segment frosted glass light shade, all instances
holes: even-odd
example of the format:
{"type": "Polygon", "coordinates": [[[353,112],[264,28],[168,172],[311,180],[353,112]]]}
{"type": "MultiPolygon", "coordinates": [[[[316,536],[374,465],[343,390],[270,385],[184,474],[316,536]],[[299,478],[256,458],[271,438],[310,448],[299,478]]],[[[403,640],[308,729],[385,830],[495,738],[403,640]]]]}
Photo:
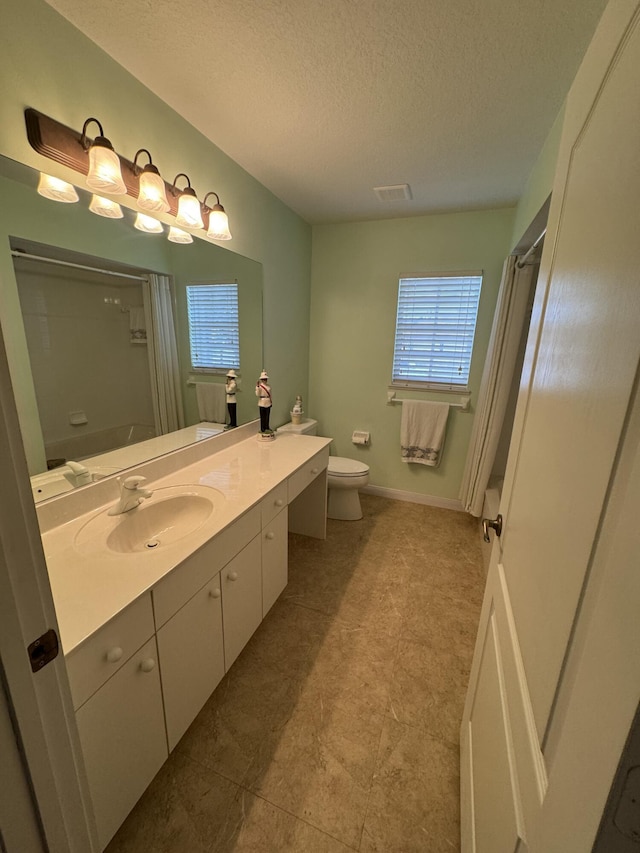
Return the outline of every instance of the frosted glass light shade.
{"type": "Polygon", "coordinates": [[[165,185],[163,180],[157,171],[153,171],[145,169],[140,175],[139,182],[139,193],[137,203],[139,208],[145,211],[160,213],[161,212],[169,212],[170,206],[166,196],[165,185]]]}
{"type": "Polygon", "coordinates": [[[123,218],[123,214],[121,206],[111,200],[103,198],[94,194],[88,209],[95,214],[108,218],[117,219],[123,218]]]}
{"type": "Polygon", "coordinates": [[[175,243],[184,244],[188,244],[193,242],[193,238],[192,235],[174,226],[170,226],[168,237],[168,240],[175,243]]]}
{"type": "Polygon", "coordinates": [[[226,213],[220,206],[216,205],[210,212],[209,225],[207,233],[207,237],[217,240],[231,240],[232,236],[229,230],[228,218],[226,213]],[[221,209],[215,209],[219,207],[221,209]]]}
{"type": "Polygon", "coordinates": [[[37,189],[37,192],[42,196],[55,201],[66,203],[71,203],[78,202],[79,198],[75,188],[69,183],[61,180],[55,177],[40,173],[40,177],[37,189]]]}
{"type": "Polygon", "coordinates": [[[125,195],[127,191],[122,176],[119,158],[113,149],[94,142],[89,151],[89,172],[86,179],[87,185],[92,189],[105,193],[125,195]]]}
{"type": "Polygon", "coordinates": [[[176,224],[181,227],[194,228],[203,228],[204,224],[201,213],[200,203],[192,190],[188,189],[181,192],[178,203],[178,212],[176,218],[176,224]]]}
{"type": "Polygon", "coordinates": [[[154,234],[163,232],[162,224],[157,220],[149,216],[142,213],[138,213],[135,220],[134,225],[135,228],[146,233],[154,234]]]}

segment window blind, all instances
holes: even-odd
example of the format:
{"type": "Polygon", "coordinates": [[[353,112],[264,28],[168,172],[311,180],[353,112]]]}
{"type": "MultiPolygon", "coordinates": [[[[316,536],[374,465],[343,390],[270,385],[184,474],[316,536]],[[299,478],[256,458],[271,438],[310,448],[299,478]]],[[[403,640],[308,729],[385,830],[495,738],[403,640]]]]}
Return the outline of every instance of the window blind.
{"type": "Polygon", "coordinates": [[[191,361],[193,370],[240,369],[239,349],[239,332],[238,287],[237,283],[192,284],[186,287],[191,361]]]}
{"type": "Polygon", "coordinates": [[[396,384],[431,384],[439,387],[448,386],[457,389],[467,386],[469,375],[482,277],[481,273],[467,274],[441,274],[436,276],[402,277],[399,282],[398,302],[392,380],[396,384]]]}

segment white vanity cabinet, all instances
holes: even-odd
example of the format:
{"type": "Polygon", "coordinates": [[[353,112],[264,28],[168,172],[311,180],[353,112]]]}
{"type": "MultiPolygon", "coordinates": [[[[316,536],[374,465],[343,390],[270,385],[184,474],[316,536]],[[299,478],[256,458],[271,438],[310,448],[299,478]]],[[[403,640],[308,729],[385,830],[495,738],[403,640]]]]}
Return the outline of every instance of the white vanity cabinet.
{"type": "Polygon", "coordinates": [[[286,505],[262,530],[262,617],[264,618],[286,586],[288,579],[288,511],[286,505]]]}
{"type": "Polygon", "coordinates": [[[227,672],[262,621],[262,581],[261,538],[259,534],[224,568],[221,575],[225,662],[227,672]]]}
{"type": "MultiPolygon", "coordinates": [[[[169,750],[174,748],[228,669],[228,627],[230,620],[225,612],[232,599],[231,591],[224,594],[225,617],[223,621],[223,587],[234,583],[228,579],[229,571],[235,572],[239,579],[238,591],[252,598],[250,577],[245,567],[239,565],[238,558],[244,544],[258,538],[260,530],[260,507],[254,507],[180,564],[156,585],[152,590],[159,651],[169,750]],[[236,562],[236,569],[228,570],[236,562]]],[[[256,569],[260,572],[259,554],[256,569]]]]}
{"type": "MultiPolygon", "coordinates": [[[[269,491],[198,548],[156,579],[124,598],[120,612],[74,646],[66,657],[71,689],[101,849],[103,850],[260,624],[287,584],[288,529],[322,538],[325,534],[327,446],[277,480],[269,491]]],[[[249,445],[246,466],[263,461],[255,458],[249,445]]],[[[305,446],[294,442],[289,448],[305,446]]]]}
{"type": "Polygon", "coordinates": [[[217,575],[198,592],[164,625],[158,630],[157,637],[169,751],[171,752],[225,674],[222,620],[222,607],[220,575],[217,575]]]}
{"type": "Polygon", "coordinates": [[[150,595],[146,594],[135,601],[68,655],[66,660],[80,738],[101,848],[106,845],[151,781],[168,756],[156,644],[150,595]]]}

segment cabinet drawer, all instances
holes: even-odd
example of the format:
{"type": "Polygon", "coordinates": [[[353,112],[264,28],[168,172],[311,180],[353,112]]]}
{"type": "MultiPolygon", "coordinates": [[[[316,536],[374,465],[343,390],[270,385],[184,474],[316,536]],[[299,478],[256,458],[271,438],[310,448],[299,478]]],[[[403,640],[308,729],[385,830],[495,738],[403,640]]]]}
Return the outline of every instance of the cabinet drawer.
{"type": "Polygon", "coordinates": [[[153,611],[150,594],[144,594],[65,657],[74,706],[76,710],[105,682],[123,666],[126,662],[154,633],[153,611]]]}
{"type": "Polygon", "coordinates": [[[261,512],[259,505],[250,510],[188,558],[157,584],[153,591],[153,599],[156,628],[160,627],[235,556],[248,542],[260,532],[261,524],[261,512]]]}
{"type": "Polygon", "coordinates": [[[327,466],[329,457],[329,448],[327,447],[315,455],[288,479],[288,499],[289,503],[293,501],[327,466]]]}
{"type": "Polygon", "coordinates": [[[287,504],[288,498],[288,492],[287,481],[281,483],[264,497],[261,503],[261,520],[262,526],[264,529],[287,504]]]}

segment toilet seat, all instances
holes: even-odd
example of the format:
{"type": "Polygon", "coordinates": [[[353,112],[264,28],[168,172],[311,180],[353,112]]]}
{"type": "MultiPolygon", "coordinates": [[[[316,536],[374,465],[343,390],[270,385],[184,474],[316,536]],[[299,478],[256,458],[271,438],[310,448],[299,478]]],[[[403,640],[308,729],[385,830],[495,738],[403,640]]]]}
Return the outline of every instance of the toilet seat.
{"type": "Polygon", "coordinates": [[[369,466],[356,460],[347,458],[330,456],[328,464],[328,474],[339,478],[360,477],[369,473],[369,466]]]}

